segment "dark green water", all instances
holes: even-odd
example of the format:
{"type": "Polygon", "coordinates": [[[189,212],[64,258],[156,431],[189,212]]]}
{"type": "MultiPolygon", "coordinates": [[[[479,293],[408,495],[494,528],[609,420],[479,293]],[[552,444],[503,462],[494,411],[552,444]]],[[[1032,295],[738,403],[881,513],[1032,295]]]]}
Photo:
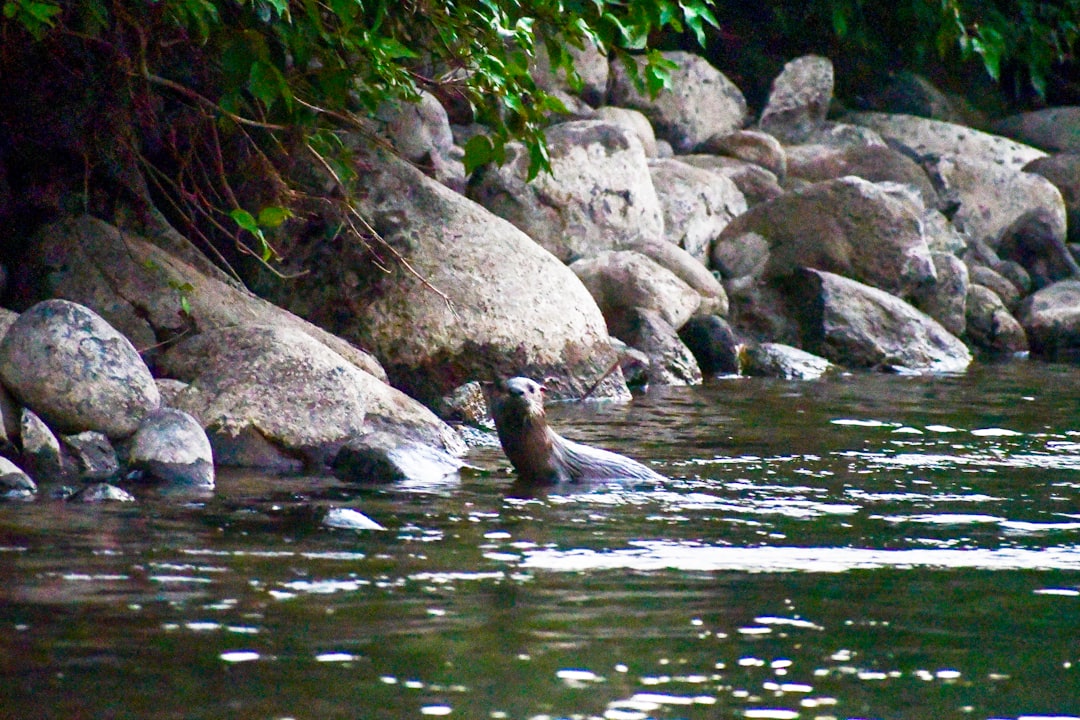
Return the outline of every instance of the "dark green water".
{"type": "Polygon", "coordinates": [[[0,718],[771,718],[1080,718],[1080,368],[1018,363],[979,368],[962,377],[848,376],[810,384],[741,379],[646,394],[629,406],[556,406],[549,414],[565,435],[647,459],[673,480],[658,491],[608,491],[533,499],[509,498],[510,477],[499,450],[476,451],[471,459],[481,470],[436,488],[353,489],[328,478],[221,477],[214,497],[177,499],[142,492],[138,506],[84,507],[46,501],[0,505],[0,718]],[[318,520],[328,506],[357,508],[386,527],[385,532],[328,530],[318,520]]]}

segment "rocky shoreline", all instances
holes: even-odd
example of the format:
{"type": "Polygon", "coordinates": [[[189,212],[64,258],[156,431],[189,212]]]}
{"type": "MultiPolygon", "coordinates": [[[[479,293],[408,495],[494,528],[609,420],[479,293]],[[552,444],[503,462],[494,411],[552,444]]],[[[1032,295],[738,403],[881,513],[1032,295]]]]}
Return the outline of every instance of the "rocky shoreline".
{"type": "Polygon", "coordinates": [[[215,467],[250,467],[272,472],[333,472],[347,482],[440,479],[459,470],[466,445],[451,422],[481,422],[486,413],[477,382],[499,376],[540,376],[557,397],[629,398],[628,384],[692,384],[719,372],[811,379],[836,370],[961,373],[978,357],[1072,360],[1080,349],[1080,108],[1060,108],[1004,119],[980,129],[958,124],[957,102],[922,82],[931,118],[889,111],[829,114],[834,103],[832,63],[815,55],[792,60],[775,80],[767,106],[753,119],[739,89],[701,57],[673,51],[672,90],[650,100],[599,53],[579,56],[585,85],[575,97],[561,78],[537,70],[538,82],[561,95],[572,112],[546,131],[553,173],[528,180],[528,152],[512,145],[506,163],[465,176],[460,145],[479,129],[455,124],[434,97],[380,114],[381,128],[399,155],[357,140],[360,186],[355,208],[396,259],[376,267],[372,248],[316,240],[289,224],[278,244],[295,279],[256,281],[257,296],[219,271],[156,215],[113,220],[75,214],[37,229],[9,280],[36,302],[5,316],[0,353],[0,491],[12,498],[132,499],[120,485],[150,481],[212,489],[215,467]]]}

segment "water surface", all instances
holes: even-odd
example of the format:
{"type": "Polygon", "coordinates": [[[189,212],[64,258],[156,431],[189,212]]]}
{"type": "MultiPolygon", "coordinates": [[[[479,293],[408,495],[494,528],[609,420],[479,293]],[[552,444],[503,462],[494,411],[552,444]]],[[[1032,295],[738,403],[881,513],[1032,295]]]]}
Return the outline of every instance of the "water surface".
{"type": "Polygon", "coordinates": [[[978,367],[966,375],[926,378],[858,374],[807,383],[725,378],[697,388],[655,390],[626,405],[561,405],[550,408],[551,421],[567,436],[636,456],[672,479],[662,488],[631,488],[525,498],[511,492],[512,474],[498,449],[476,449],[462,478],[426,487],[361,488],[326,477],[276,478],[223,473],[213,497],[178,497],[137,489],[137,505],[89,507],[44,500],[0,505],[0,718],[130,718],[1017,718],[1080,717],[1080,368],[1017,363],[978,367]],[[336,530],[321,525],[330,507],[360,509],[386,531],[336,530]]]}

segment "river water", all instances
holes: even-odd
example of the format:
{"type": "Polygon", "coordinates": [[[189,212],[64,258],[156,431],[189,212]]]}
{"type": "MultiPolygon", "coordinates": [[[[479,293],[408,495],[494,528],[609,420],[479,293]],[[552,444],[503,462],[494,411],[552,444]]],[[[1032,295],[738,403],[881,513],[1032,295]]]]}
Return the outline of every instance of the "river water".
{"type": "Polygon", "coordinates": [[[662,488],[615,489],[527,498],[513,491],[507,464],[497,448],[472,451],[473,469],[448,482],[422,487],[362,488],[323,477],[275,478],[223,473],[212,497],[169,496],[143,489],[136,505],[89,507],[46,501],[0,504],[0,718],[774,718],[1080,718],[1080,367],[1017,362],[945,377],[847,375],[816,382],[723,378],[702,387],[654,390],[628,403],[552,406],[551,421],[564,435],[639,457],[672,479],[662,488]],[[328,507],[362,509],[383,531],[328,529],[320,520],[328,507]]]}

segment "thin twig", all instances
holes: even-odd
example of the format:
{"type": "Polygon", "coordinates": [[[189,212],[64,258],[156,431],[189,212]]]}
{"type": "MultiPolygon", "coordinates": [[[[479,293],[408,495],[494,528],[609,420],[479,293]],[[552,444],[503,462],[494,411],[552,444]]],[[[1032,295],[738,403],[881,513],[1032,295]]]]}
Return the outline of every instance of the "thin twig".
{"type": "Polygon", "coordinates": [[[620,366],[620,360],[616,358],[616,360],[601,377],[592,384],[581,397],[580,399],[583,400],[587,399],[599,386],[607,378],[620,366]]]}

